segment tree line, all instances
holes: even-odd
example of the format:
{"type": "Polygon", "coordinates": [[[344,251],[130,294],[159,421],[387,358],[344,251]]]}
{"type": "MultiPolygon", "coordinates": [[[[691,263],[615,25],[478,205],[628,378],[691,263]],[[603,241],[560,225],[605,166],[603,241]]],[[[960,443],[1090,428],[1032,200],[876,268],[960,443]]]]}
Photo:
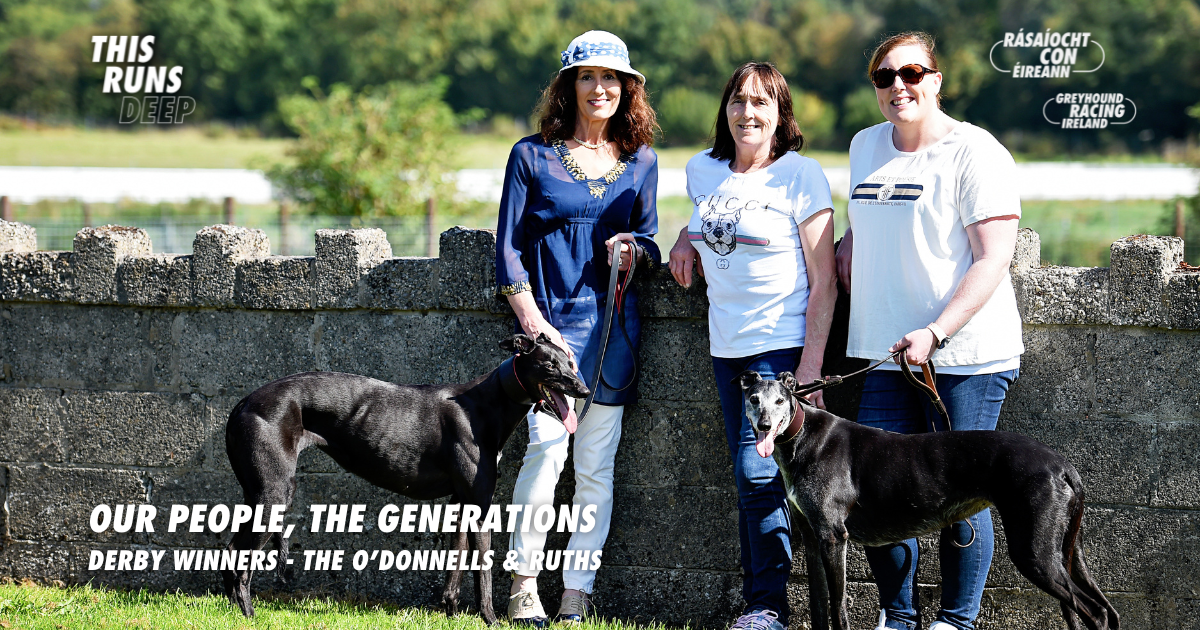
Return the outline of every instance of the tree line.
{"type": "MultiPolygon", "coordinates": [[[[121,98],[101,92],[105,63],[92,63],[91,35],[155,35],[154,65],[183,66],[183,93],[196,98],[197,112],[189,121],[216,120],[255,125],[269,133],[290,133],[282,103],[293,95],[310,93],[303,83],[307,76],[325,91],[340,83],[352,91],[397,82],[444,85],[444,101],[453,109],[527,121],[539,93],[559,66],[559,53],[575,35],[592,28],[612,31],[629,43],[633,65],[644,73],[668,143],[701,142],[711,130],[721,87],[736,66],[750,59],[775,62],[794,89],[801,126],[815,147],[844,148],[855,131],[880,119],[865,73],[867,53],[883,36],[905,30],[926,30],[938,39],[946,111],[1000,134],[1012,150],[1034,153],[1155,150],[1163,139],[1193,136],[1200,126],[1186,111],[1200,100],[1200,6],[1193,0],[761,0],[258,0],[0,0],[0,110],[41,119],[113,124],[121,98]],[[1060,78],[1016,79],[993,68],[1036,62],[1038,49],[991,48],[1008,33],[1085,32],[1103,47],[1104,63],[1097,71],[1060,78]],[[1060,92],[1119,92],[1138,104],[1132,124],[1070,131],[1049,125],[1043,116],[1043,104],[1060,92]]],[[[1079,50],[1081,58],[1099,61],[1097,48],[1079,50]]]]}

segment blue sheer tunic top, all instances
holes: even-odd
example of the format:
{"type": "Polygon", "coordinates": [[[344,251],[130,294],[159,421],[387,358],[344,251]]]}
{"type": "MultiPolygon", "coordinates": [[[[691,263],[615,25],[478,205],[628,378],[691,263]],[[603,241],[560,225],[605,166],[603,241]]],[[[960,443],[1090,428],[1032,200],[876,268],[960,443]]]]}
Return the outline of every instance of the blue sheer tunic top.
{"type": "Polygon", "coordinates": [[[642,273],[660,263],[660,252],[652,237],[657,233],[656,191],[658,182],[657,155],[645,145],[632,155],[622,155],[616,165],[601,178],[588,179],[560,141],[545,143],[538,134],[521,139],[513,148],[507,164],[498,219],[496,269],[499,293],[507,295],[530,290],[542,314],[562,335],[575,354],[581,376],[590,388],[599,387],[594,402],[609,405],[624,405],[636,401],[636,383],[617,391],[632,382],[640,331],[636,292],[631,286],[622,305],[627,342],[615,314],[602,372],[604,384],[590,383],[597,359],[610,269],[605,241],[619,232],[632,232],[645,253],[642,273]]]}

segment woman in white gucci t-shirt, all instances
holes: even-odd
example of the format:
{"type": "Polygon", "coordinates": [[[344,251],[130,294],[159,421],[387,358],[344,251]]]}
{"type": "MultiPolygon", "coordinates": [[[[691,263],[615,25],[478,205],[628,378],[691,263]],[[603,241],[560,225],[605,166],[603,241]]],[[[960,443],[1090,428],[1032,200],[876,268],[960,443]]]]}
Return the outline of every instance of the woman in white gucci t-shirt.
{"type": "MultiPolygon", "coordinates": [[[[693,263],[700,263],[708,285],[710,350],[739,497],[739,526],[745,609],[733,628],[782,630],[788,626],[787,584],[791,566],[790,516],[779,471],[771,453],[773,438],[757,439],[743,411],[742,391],[734,378],[744,370],[755,370],[768,379],[789,370],[803,383],[819,378],[836,292],[833,252],[832,204],[827,180],[816,161],[796,154],[804,142],[793,115],[789,89],[782,75],[770,64],[751,62],[738,69],[725,87],[713,149],[694,156],[687,165],[688,192],[696,206],[670,255],[670,268],[679,284],[690,286],[693,263]]],[[[815,404],[824,406],[819,393],[810,397],[815,404]]]]}
{"type": "MultiPolygon", "coordinates": [[[[886,39],[875,51],[868,66],[879,107],[888,121],[859,132],[851,142],[850,226],[837,253],[838,275],[852,296],[847,355],[874,360],[906,347],[909,364],[920,365],[932,358],[938,371],[937,385],[955,430],[994,430],[1005,395],[1017,377],[1022,352],[1021,325],[1009,272],[1020,213],[1015,164],[1009,152],[985,130],[950,117],[939,108],[940,74],[931,37],[922,33],[907,33],[886,39]]],[[[942,531],[939,555],[943,580],[940,609],[929,630],[970,630],[977,615],[993,549],[992,518],[987,509],[942,531]]],[[[924,396],[904,382],[898,366],[889,364],[867,376],[857,420],[862,424],[902,433],[922,433],[931,422],[943,430],[942,421],[924,396]]],[[[915,538],[896,545],[867,548],[867,557],[880,590],[880,628],[910,629],[922,626],[914,588],[918,549],[915,538]]]]}

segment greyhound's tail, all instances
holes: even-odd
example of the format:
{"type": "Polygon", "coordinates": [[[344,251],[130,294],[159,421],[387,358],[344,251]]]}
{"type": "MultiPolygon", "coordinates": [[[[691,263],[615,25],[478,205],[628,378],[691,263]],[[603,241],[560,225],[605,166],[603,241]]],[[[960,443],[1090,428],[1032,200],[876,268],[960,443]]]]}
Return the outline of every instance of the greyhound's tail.
{"type": "Polygon", "coordinates": [[[1074,494],[1068,501],[1068,524],[1062,540],[1062,553],[1063,565],[1068,575],[1071,574],[1075,556],[1081,546],[1078,541],[1084,510],[1084,490],[1077,473],[1072,470],[1067,475],[1067,482],[1074,494]]]}
{"type": "Polygon", "coordinates": [[[1102,592],[1090,574],[1084,561],[1081,534],[1082,519],[1085,511],[1085,495],[1081,480],[1076,470],[1072,469],[1067,472],[1067,481],[1074,495],[1068,500],[1068,524],[1063,536],[1062,547],[1062,557],[1066,573],[1075,588],[1070,588],[1071,596],[1078,612],[1089,617],[1089,625],[1109,630],[1119,630],[1120,624],[1118,613],[1102,592]],[[1087,601],[1088,607],[1081,606],[1080,595],[1087,601]]]}

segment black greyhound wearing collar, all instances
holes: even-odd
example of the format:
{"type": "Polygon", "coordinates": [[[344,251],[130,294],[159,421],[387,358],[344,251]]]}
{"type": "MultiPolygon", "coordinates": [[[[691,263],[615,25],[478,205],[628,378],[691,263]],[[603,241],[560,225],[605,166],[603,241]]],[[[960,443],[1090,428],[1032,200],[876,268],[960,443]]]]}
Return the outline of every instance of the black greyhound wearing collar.
{"type": "MultiPolygon", "coordinates": [[[[566,353],[541,334],[537,339],[517,334],[502,341],[500,347],[515,354],[495,370],[468,383],[441,385],[399,385],[360,376],[329,372],[300,373],[268,383],[242,399],[231,411],[226,429],[226,446],[231,466],[244,491],[246,504],[291,504],[295,495],[297,458],[304,448],[316,445],[347,470],[375,485],[415,499],[426,500],[449,496],[457,503],[478,506],[485,515],[492,503],[500,451],[532,403],[530,392],[538,392],[541,409],[561,419],[573,417],[564,397],[582,398],[590,394],[566,353]]],[[[243,529],[234,535],[229,550],[260,550],[273,539],[280,552],[279,567],[286,566],[287,544],[280,534],[243,529]]],[[[253,616],[250,588],[251,571],[222,571],[226,596],[248,616],[253,616]]],[[[491,569],[476,571],[475,593],[481,617],[490,625],[498,622],[492,606],[491,569]]],[[[482,558],[491,547],[489,531],[455,534],[452,548],[465,554],[472,545],[482,558]]],[[[442,601],[449,615],[457,612],[463,570],[448,572],[442,601]]]]}
{"type": "Polygon", "coordinates": [[[804,537],[813,629],[818,630],[848,628],[845,568],[848,541],[876,547],[937,531],[993,505],[1001,515],[1010,557],[1018,570],[1036,586],[1059,600],[1069,629],[1078,630],[1080,617],[1089,630],[1118,630],[1120,617],[1088,573],[1079,536],[1084,509],[1084,491],[1077,471],[1060,453],[1024,435],[997,431],[958,431],[903,435],[859,425],[808,404],[797,392],[805,390],[788,371],[779,374],[778,380],[764,380],[757,372],[747,371],[738,376],[745,398],[745,412],[758,437],[758,454],[775,457],[781,471],[798,532],[804,537]]]}

